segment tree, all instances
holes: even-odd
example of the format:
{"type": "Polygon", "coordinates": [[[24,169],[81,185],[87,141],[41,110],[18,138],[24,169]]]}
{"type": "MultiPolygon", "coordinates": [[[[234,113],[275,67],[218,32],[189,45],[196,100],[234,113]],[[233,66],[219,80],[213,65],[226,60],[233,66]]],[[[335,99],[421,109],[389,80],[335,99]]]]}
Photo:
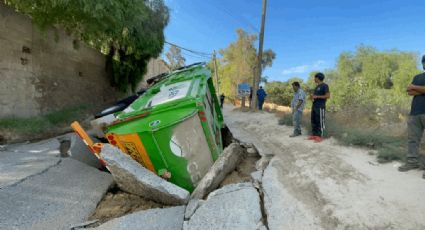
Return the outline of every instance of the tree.
{"type": "Polygon", "coordinates": [[[343,52],[339,57],[337,62],[336,69],[325,72],[327,82],[330,86],[332,96],[329,104],[337,109],[348,107],[353,108],[366,106],[370,108],[397,107],[406,109],[409,104],[410,99],[406,94],[405,89],[415,74],[419,73],[417,66],[417,55],[413,53],[394,50],[386,51],[380,51],[372,47],[362,45],[357,48],[356,52],[343,52]]]}
{"type": "Polygon", "coordinates": [[[169,19],[168,9],[165,5],[163,0],[110,0],[106,1],[102,0],[80,1],[38,0],[34,1],[16,0],[5,0],[5,3],[13,7],[17,10],[30,16],[40,29],[44,30],[52,26],[60,26],[78,39],[82,40],[87,44],[107,54],[107,67],[111,72],[110,76],[111,84],[116,86],[123,91],[127,90],[129,85],[134,88],[141,79],[146,71],[146,67],[149,60],[158,56],[162,51],[164,40],[163,30],[167,24],[169,19]]]}
{"type": "MultiPolygon", "coordinates": [[[[244,83],[252,84],[255,72],[257,56],[257,50],[253,44],[257,40],[257,36],[253,34],[249,34],[241,29],[236,30],[237,36],[237,40],[229,45],[228,47],[219,51],[222,56],[223,57],[217,60],[217,64],[219,73],[220,91],[229,97],[237,97],[237,84],[244,83]]],[[[272,66],[272,62],[276,55],[272,50],[267,50],[263,56],[263,66],[272,66]]]]}
{"type": "Polygon", "coordinates": [[[302,78],[294,77],[285,82],[275,81],[268,83],[267,83],[265,87],[268,94],[267,99],[269,101],[272,103],[279,105],[290,106],[294,93],[292,86],[292,82],[298,81],[301,85],[303,88],[303,82],[302,78]]]}
{"type": "Polygon", "coordinates": [[[182,55],[181,53],[181,49],[174,45],[171,45],[170,49],[169,50],[166,54],[166,56],[168,60],[168,62],[172,70],[178,69],[179,68],[185,65],[185,59],[182,55]]]}
{"type": "Polygon", "coordinates": [[[267,67],[271,67],[274,59],[275,59],[276,55],[273,50],[269,49],[268,49],[264,51],[263,50],[262,59],[262,70],[265,71],[263,70],[267,67]]]}

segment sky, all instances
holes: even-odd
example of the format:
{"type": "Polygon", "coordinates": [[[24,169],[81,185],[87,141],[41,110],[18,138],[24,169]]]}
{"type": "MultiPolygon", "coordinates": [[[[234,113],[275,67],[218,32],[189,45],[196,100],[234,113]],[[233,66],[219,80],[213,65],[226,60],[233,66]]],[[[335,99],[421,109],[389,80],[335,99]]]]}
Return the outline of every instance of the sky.
{"type": "MultiPolygon", "coordinates": [[[[264,71],[263,76],[268,76],[269,81],[285,81],[293,77],[308,78],[309,73],[313,71],[323,71],[334,67],[340,53],[346,51],[352,52],[360,45],[372,46],[381,50],[389,50],[394,49],[414,52],[418,54],[425,54],[425,0],[302,0],[294,1],[268,0],[264,42],[264,49],[271,49],[277,54],[272,67],[267,67],[264,71]]],[[[225,48],[237,39],[236,29],[241,28],[250,33],[258,34],[260,29],[262,0],[165,0],[166,5],[170,8],[170,21],[165,30],[166,41],[173,43],[188,49],[205,53],[211,53],[225,48]]],[[[204,56],[199,56],[183,50],[186,64],[209,60],[204,56]]],[[[165,51],[170,47],[166,44],[165,51]]],[[[258,47],[258,41],[254,44],[258,47]]]]}

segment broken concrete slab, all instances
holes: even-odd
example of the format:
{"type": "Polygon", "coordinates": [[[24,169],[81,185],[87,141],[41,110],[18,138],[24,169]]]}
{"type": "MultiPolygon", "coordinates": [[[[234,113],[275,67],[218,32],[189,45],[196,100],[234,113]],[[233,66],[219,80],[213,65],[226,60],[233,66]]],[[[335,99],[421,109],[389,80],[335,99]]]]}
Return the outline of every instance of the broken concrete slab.
{"type": "Polygon", "coordinates": [[[90,229],[105,230],[135,230],[139,229],[160,230],[181,230],[183,226],[185,206],[178,206],[176,207],[167,208],[161,209],[151,209],[133,213],[119,218],[114,219],[103,224],[95,228],[90,229]]]}
{"type": "Polygon", "coordinates": [[[261,171],[254,171],[256,172],[252,172],[250,176],[251,176],[251,180],[253,184],[256,188],[260,188],[262,181],[263,172],[261,171]]]}
{"type": "Polygon", "coordinates": [[[262,171],[266,169],[266,168],[269,164],[270,160],[275,156],[273,155],[262,155],[262,156],[256,163],[256,168],[258,171],[262,171]]]}
{"type": "Polygon", "coordinates": [[[203,200],[195,199],[191,199],[186,207],[185,214],[185,220],[191,219],[190,218],[195,212],[204,202],[203,200]]]}
{"type": "Polygon", "coordinates": [[[250,157],[254,157],[259,156],[258,150],[254,147],[256,146],[254,146],[246,148],[247,156],[250,157]]]}
{"type": "Polygon", "coordinates": [[[218,229],[232,229],[255,230],[262,226],[262,217],[260,203],[260,198],[258,193],[251,183],[241,183],[228,185],[211,193],[208,197],[204,204],[200,206],[184,226],[184,230],[205,229],[213,230],[218,229]]]}
{"type": "Polygon", "coordinates": [[[190,193],[186,190],[175,185],[159,177],[135,161],[128,155],[123,153],[117,148],[109,144],[105,144],[100,154],[101,158],[105,160],[108,168],[118,186],[124,191],[167,205],[177,205],[186,204],[189,199],[190,193]]]}
{"type": "Polygon", "coordinates": [[[17,144],[9,145],[0,152],[0,189],[1,189],[19,182],[30,176],[39,174],[51,167],[57,164],[60,160],[60,154],[59,149],[60,145],[58,140],[54,138],[34,143],[17,144]]]}
{"type": "Polygon", "coordinates": [[[85,221],[90,214],[94,211],[98,203],[102,198],[104,194],[113,182],[112,176],[74,160],[69,158],[64,158],[58,164],[49,168],[41,174],[35,175],[18,183],[0,190],[0,224],[7,229],[69,229],[71,226],[85,221]]]}
{"type": "Polygon", "coordinates": [[[278,169],[273,166],[273,162],[278,159],[273,158],[267,168],[265,169],[262,181],[262,188],[264,200],[264,208],[267,219],[268,229],[272,230],[289,229],[321,229],[320,220],[312,213],[304,207],[301,206],[299,201],[288,192],[279,180],[279,174],[278,169]]]}
{"type": "Polygon", "coordinates": [[[215,162],[208,172],[202,179],[192,193],[191,197],[194,199],[202,199],[209,193],[218,187],[221,182],[222,182],[226,175],[233,171],[242,158],[244,153],[244,150],[239,144],[233,143],[226,147],[223,152],[215,162]]]}
{"type": "MultiPolygon", "coordinates": [[[[100,163],[99,159],[90,151],[88,147],[83,141],[80,137],[75,134],[71,134],[69,138],[71,143],[70,150],[69,148],[70,157],[81,162],[96,168],[101,168],[102,166],[100,163]]],[[[101,141],[93,137],[91,137],[94,142],[98,142],[100,143],[101,141]]]]}

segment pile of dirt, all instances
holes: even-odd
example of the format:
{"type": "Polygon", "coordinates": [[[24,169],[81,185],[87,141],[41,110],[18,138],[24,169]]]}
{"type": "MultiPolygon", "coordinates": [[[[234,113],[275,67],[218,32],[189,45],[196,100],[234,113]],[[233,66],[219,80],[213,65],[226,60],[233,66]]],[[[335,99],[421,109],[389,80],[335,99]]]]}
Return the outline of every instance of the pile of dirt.
{"type": "Polygon", "coordinates": [[[130,194],[120,190],[116,185],[108,191],[102,200],[98,205],[96,209],[93,214],[89,218],[89,220],[99,220],[103,222],[135,212],[150,209],[167,207],[163,205],[143,198],[136,195],[130,194]]]}

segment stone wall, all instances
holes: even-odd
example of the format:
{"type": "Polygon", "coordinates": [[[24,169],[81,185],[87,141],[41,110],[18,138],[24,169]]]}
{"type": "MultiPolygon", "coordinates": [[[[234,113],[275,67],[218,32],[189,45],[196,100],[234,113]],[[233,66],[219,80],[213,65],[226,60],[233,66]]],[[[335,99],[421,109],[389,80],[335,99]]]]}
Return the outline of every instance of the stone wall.
{"type": "Polygon", "coordinates": [[[169,72],[170,72],[170,68],[169,67],[165,61],[159,58],[155,59],[152,59],[148,64],[147,68],[147,72],[145,76],[143,81],[140,82],[137,88],[139,89],[147,86],[147,84],[146,80],[147,80],[158,75],[162,73],[169,72]]]}
{"type": "MultiPolygon", "coordinates": [[[[0,1],[0,114],[0,118],[9,117],[29,117],[44,114],[53,111],[85,105],[96,109],[112,103],[125,95],[110,87],[105,68],[105,56],[99,52],[74,39],[61,30],[51,29],[43,33],[34,25],[29,17],[18,13],[0,1]]],[[[147,76],[153,76],[166,71],[163,61],[154,59],[149,63],[147,76]]]]}

